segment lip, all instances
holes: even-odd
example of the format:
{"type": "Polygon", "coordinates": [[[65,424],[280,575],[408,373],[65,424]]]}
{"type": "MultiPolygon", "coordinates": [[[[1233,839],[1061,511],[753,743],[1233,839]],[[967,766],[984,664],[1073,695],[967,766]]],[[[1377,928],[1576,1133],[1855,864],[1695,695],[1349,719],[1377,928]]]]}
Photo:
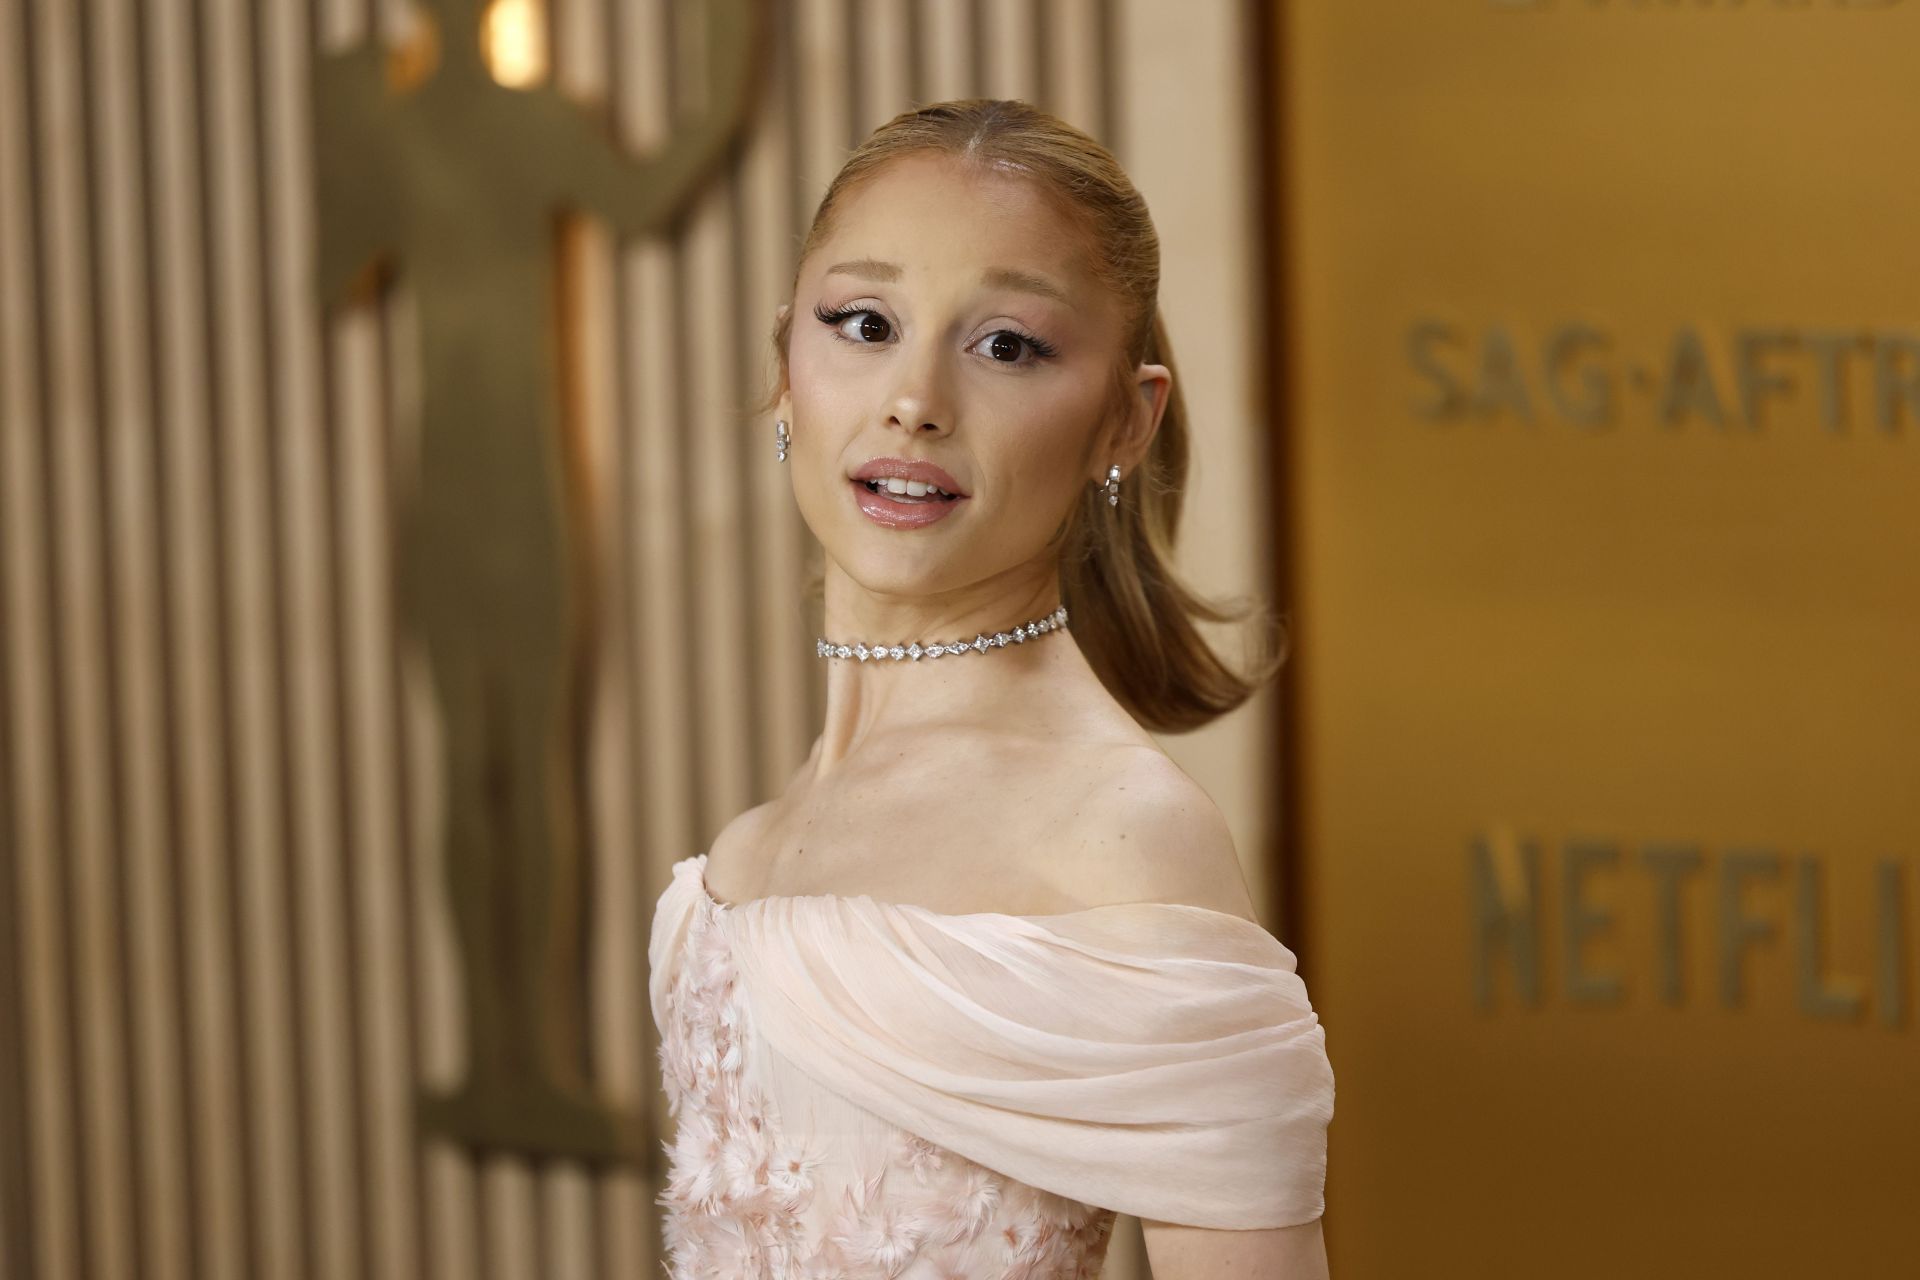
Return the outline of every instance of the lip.
{"type": "Polygon", "coordinates": [[[950,501],[918,502],[914,503],[898,501],[883,493],[877,494],[868,490],[862,478],[849,478],[848,483],[857,504],[864,514],[881,526],[899,529],[914,529],[929,526],[945,518],[971,499],[958,496],[950,501]]]}

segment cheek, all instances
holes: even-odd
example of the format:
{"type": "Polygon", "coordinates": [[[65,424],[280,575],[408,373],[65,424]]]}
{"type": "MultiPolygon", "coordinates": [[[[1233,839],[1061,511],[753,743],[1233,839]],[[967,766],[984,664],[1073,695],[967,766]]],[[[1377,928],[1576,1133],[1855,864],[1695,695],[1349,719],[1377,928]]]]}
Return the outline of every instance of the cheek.
{"type": "Polygon", "coordinates": [[[788,385],[796,418],[817,436],[861,417],[863,409],[868,409],[874,392],[857,363],[836,359],[838,352],[820,349],[823,342],[831,342],[832,338],[819,338],[811,341],[795,341],[789,355],[788,385]]]}
{"type": "Polygon", "coordinates": [[[1036,418],[1027,423],[1027,430],[1010,432],[995,451],[994,472],[998,479],[995,519],[1011,530],[1020,529],[1022,538],[1045,535],[1073,502],[1084,466],[1084,437],[1076,425],[1036,418]]]}
{"type": "Polygon", "coordinates": [[[1015,396],[1003,418],[1011,428],[1004,435],[1006,453],[1020,476],[1034,486],[1052,492],[1071,488],[1080,471],[1085,469],[1100,415],[1099,398],[1084,382],[1068,383],[1063,380],[1050,386],[1037,386],[1015,396]]]}
{"type": "Polygon", "coordinates": [[[814,400],[824,384],[820,374],[819,361],[809,342],[797,337],[790,344],[788,358],[788,385],[797,413],[814,400]]]}

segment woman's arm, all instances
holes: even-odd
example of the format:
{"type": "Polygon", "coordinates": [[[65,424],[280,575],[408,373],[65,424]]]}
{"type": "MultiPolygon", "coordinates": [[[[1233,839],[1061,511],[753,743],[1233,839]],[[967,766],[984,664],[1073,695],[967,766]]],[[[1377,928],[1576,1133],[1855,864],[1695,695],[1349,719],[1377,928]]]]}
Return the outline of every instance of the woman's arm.
{"type": "Polygon", "coordinates": [[[1148,1260],[1154,1280],[1328,1280],[1329,1275],[1320,1218],[1310,1222],[1282,1228],[1247,1230],[1219,1230],[1143,1220],[1142,1225],[1148,1260]]]}

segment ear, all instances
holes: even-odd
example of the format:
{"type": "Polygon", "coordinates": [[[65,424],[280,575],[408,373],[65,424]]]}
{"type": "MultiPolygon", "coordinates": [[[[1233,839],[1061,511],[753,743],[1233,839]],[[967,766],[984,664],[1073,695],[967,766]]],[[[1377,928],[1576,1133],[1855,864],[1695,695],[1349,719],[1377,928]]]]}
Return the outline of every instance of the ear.
{"type": "Polygon", "coordinates": [[[1136,370],[1135,381],[1138,398],[1133,401],[1134,412],[1128,416],[1126,436],[1115,442],[1123,473],[1131,472],[1148,451],[1163,419],[1171,398],[1173,376],[1169,367],[1161,364],[1142,363],[1136,370]]]}

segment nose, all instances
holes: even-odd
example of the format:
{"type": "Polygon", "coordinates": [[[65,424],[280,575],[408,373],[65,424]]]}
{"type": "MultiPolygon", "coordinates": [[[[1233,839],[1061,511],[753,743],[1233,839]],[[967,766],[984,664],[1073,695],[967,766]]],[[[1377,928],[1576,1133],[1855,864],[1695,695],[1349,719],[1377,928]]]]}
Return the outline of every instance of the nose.
{"type": "Polygon", "coordinates": [[[912,354],[903,354],[900,364],[900,377],[891,394],[888,404],[888,425],[902,427],[915,434],[926,432],[944,435],[952,429],[951,406],[948,394],[947,373],[938,350],[923,350],[912,354]]]}

